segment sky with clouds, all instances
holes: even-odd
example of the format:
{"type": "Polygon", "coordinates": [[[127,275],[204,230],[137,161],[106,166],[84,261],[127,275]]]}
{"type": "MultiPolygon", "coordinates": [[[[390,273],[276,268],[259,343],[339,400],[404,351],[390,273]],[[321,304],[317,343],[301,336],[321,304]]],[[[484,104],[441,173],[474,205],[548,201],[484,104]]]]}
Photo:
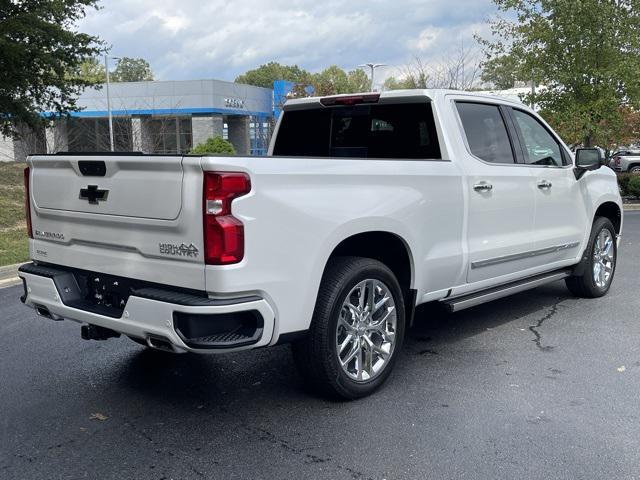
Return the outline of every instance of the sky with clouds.
{"type": "Polygon", "coordinates": [[[416,56],[425,61],[437,62],[460,47],[475,47],[474,32],[487,36],[489,30],[486,21],[497,11],[490,0],[452,1],[448,0],[227,0],[102,0],[98,11],[91,10],[79,24],[79,30],[99,36],[112,46],[112,54],[116,56],[143,57],[149,61],[157,79],[170,80],[205,78],[232,80],[240,73],[272,60],[287,64],[296,64],[311,71],[318,71],[333,63],[350,70],[365,62],[377,62],[389,65],[381,77],[396,73],[402,66],[416,56]]]}

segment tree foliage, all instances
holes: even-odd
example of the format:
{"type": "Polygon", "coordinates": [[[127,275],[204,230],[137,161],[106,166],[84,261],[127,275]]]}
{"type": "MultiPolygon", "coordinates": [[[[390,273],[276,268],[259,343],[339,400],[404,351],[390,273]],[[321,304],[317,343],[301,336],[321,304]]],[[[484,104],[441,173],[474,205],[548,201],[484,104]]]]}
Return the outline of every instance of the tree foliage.
{"type": "Polygon", "coordinates": [[[481,77],[482,81],[491,84],[495,89],[504,90],[513,88],[518,80],[519,80],[516,73],[517,69],[517,63],[514,56],[508,55],[501,55],[487,60],[481,63],[482,70],[481,77]]]}
{"type": "Polygon", "coordinates": [[[90,57],[83,60],[78,66],[75,72],[71,73],[70,75],[79,77],[91,84],[100,84],[105,83],[106,79],[104,65],[100,59],[95,57],[90,57]]]}
{"type": "MultiPolygon", "coordinates": [[[[118,62],[115,69],[110,71],[110,82],[117,82],[144,81],[149,81],[154,79],[153,73],[149,64],[144,58],[136,58],[122,57],[118,62]]],[[[104,61],[102,57],[87,57],[69,75],[72,77],[77,77],[93,85],[105,83],[106,79],[104,61]]]]}
{"type": "Polygon", "coordinates": [[[366,73],[359,68],[348,72],[338,66],[333,65],[317,73],[311,73],[297,66],[282,65],[276,62],[270,62],[255,69],[250,70],[236,78],[234,82],[269,88],[273,88],[273,82],[277,80],[284,80],[292,82],[303,88],[296,88],[297,96],[304,96],[304,87],[312,85],[315,95],[328,95],[368,91],[370,87],[370,81],[366,73]]]}
{"type": "Polygon", "coordinates": [[[493,0],[501,13],[508,13],[506,17],[497,17],[492,23],[493,39],[480,39],[488,62],[510,63],[517,78],[530,79],[541,86],[534,97],[526,96],[525,101],[536,103],[568,143],[590,145],[597,143],[605,145],[623,127],[625,111],[640,106],[640,0],[493,0]]]}
{"type": "Polygon", "coordinates": [[[269,62],[246,72],[235,79],[236,83],[252,85],[267,88],[273,88],[273,82],[277,80],[284,80],[296,83],[309,83],[311,77],[310,73],[296,65],[283,65],[276,62],[269,62]]]}
{"type": "Polygon", "coordinates": [[[347,72],[334,64],[324,70],[313,75],[311,79],[311,83],[315,90],[315,95],[329,95],[364,92],[370,90],[370,80],[364,71],[359,69],[347,72]]]}
{"type": "Polygon", "coordinates": [[[219,136],[209,138],[206,142],[199,144],[191,149],[190,153],[198,155],[215,154],[235,155],[236,153],[235,149],[231,143],[219,136]]]}
{"type": "Polygon", "coordinates": [[[112,73],[110,70],[110,81],[117,82],[154,81],[153,73],[149,63],[144,58],[137,58],[123,57],[118,60],[115,70],[112,73]]]}
{"type": "Polygon", "coordinates": [[[58,115],[77,110],[76,97],[90,83],[80,77],[67,75],[71,71],[76,71],[84,59],[94,56],[102,51],[103,45],[99,38],[76,31],[75,23],[85,16],[86,9],[96,7],[97,0],[27,0],[15,1],[5,0],[0,3],[0,113],[0,133],[8,135],[14,133],[14,125],[21,123],[36,128],[44,121],[38,113],[45,111],[58,115]]]}

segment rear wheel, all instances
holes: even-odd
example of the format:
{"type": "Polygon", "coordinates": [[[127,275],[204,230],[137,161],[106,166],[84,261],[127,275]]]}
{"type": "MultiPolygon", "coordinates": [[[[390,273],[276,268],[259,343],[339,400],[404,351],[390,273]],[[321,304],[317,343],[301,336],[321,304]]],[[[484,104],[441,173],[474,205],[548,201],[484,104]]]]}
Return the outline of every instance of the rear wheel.
{"type": "Polygon", "coordinates": [[[640,166],[634,166],[629,169],[629,172],[636,175],[640,175],[640,166]]]}
{"type": "Polygon", "coordinates": [[[583,264],[580,275],[567,278],[566,285],[574,295],[587,298],[596,298],[605,295],[609,289],[614,276],[617,257],[617,248],[615,228],[609,219],[600,216],[594,222],[588,245],[582,260],[583,264]]]}
{"type": "Polygon", "coordinates": [[[391,270],[380,262],[372,259],[356,257],[337,257],[330,260],[322,280],[309,332],[305,338],[293,345],[294,356],[305,381],[325,395],[347,399],[359,398],[370,394],[382,385],[391,372],[402,346],[405,326],[405,312],[403,298],[398,282],[391,270]]]}

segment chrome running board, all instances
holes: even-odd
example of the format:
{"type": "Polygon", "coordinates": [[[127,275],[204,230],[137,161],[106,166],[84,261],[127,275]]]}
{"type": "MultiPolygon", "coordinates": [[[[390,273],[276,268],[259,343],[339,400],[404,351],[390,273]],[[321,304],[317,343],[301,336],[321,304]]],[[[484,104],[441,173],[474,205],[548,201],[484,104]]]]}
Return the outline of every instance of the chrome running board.
{"type": "Polygon", "coordinates": [[[535,288],[542,285],[569,277],[571,274],[571,270],[562,270],[538,275],[521,280],[485,290],[441,301],[450,312],[456,312],[494,300],[531,289],[535,288]]]}

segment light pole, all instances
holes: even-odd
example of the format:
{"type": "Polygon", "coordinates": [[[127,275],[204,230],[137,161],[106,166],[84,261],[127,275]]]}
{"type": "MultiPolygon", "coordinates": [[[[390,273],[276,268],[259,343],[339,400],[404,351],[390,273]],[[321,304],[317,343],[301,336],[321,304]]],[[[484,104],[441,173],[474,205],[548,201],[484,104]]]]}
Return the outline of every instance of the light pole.
{"type": "Polygon", "coordinates": [[[108,62],[109,58],[116,60],[121,59],[118,57],[110,57],[105,54],[104,59],[106,78],[106,91],[107,99],[108,121],[109,128],[110,146],[110,151],[113,152],[114,150],[114,144],[113,123],[111,107],[110,98],[110,80],[109,67],[108,62]]]}
{"type": "Polygon", "coordinates": [[[374,92],[374,81],[375,69],[379,67],[388,66],[385,64],[369,63],[358,65],[360,67],[369,67],[371,71],[371,85],[370,90],[374,92]]]}

